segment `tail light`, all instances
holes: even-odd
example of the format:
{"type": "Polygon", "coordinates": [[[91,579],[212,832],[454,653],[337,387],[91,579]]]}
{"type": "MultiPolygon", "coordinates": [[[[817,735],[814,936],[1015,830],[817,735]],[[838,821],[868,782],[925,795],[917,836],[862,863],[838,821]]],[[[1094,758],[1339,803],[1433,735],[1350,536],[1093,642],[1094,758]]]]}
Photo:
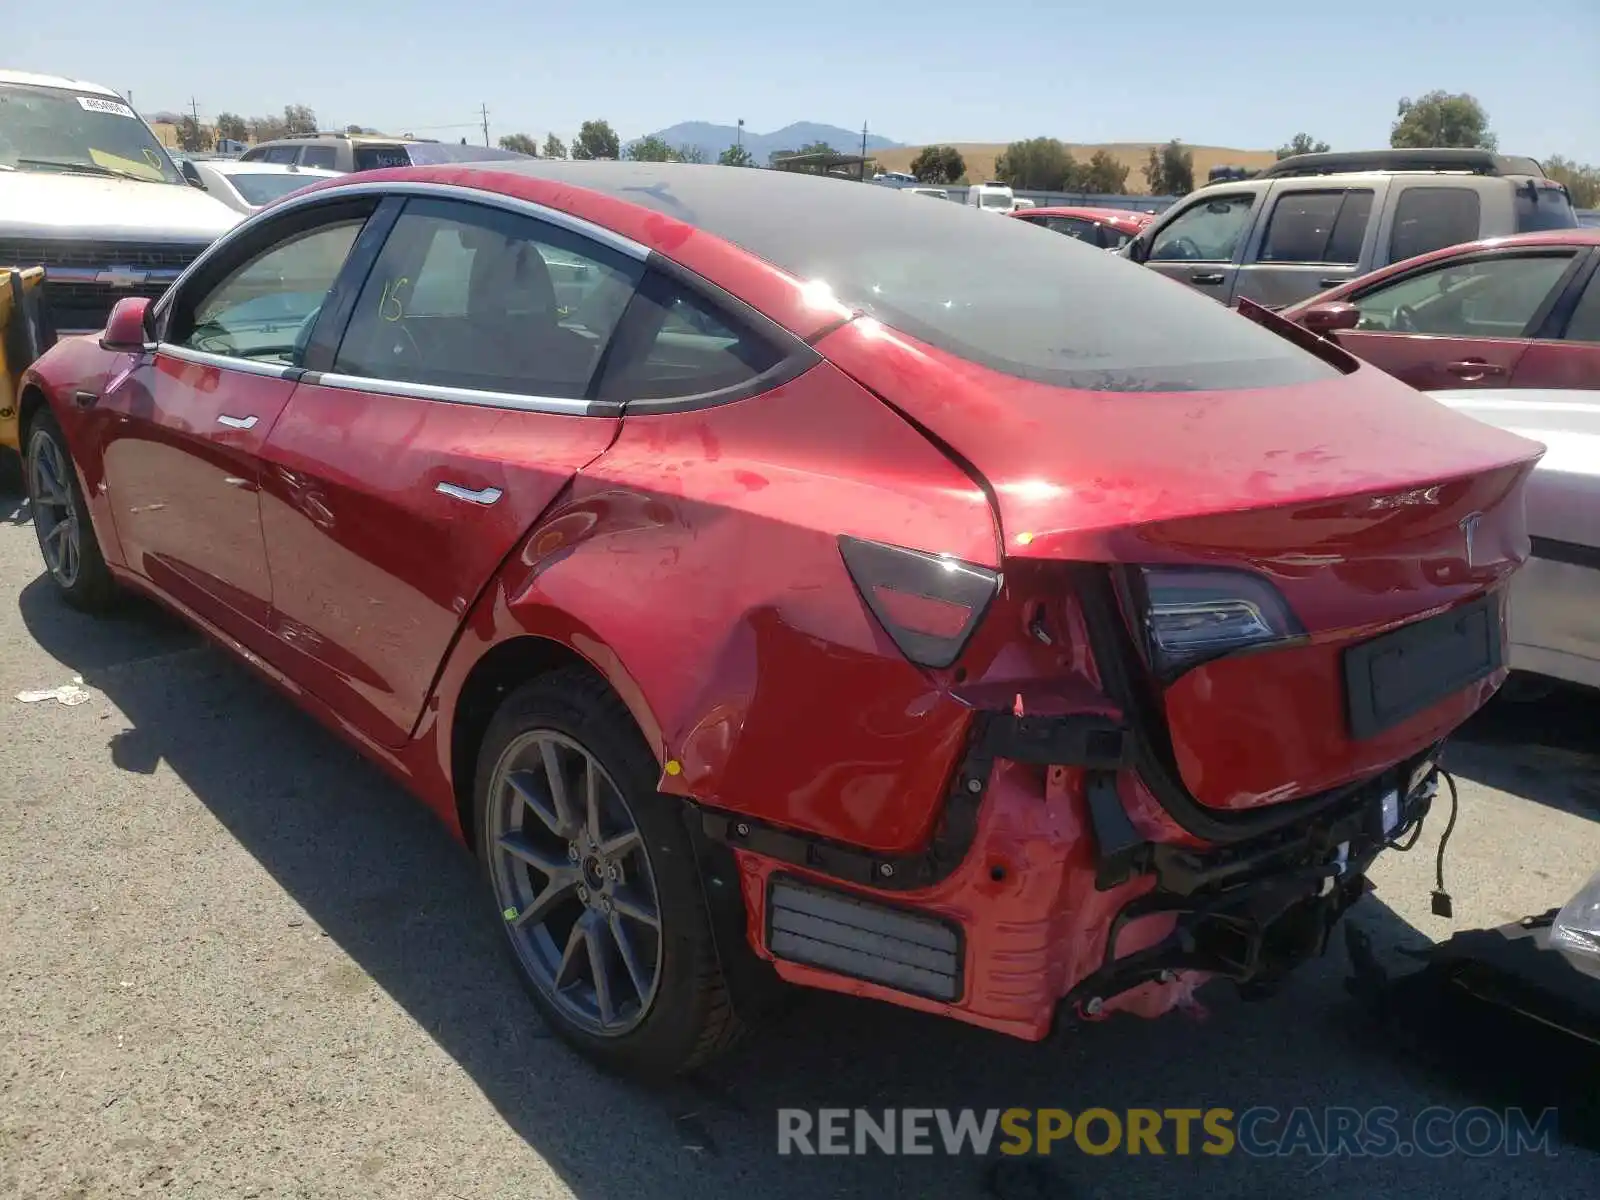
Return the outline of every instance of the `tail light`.
{"type": "Polygon", "coordinates": [[[920,666],[935,668],[949,667],[959,655],[998,590],[1000,575],[993,570],[952,558],[842,535],[839,540],[842,557],[856,586],[870,610],[906,657],[920,666]]]}
{"type": "Polygon", "coordinates": [[[1246,572],[1211,568],[1141,567],[1138,571],[1145,648],[1153,670],[1166,677],[1199,662],[1242,649],[1301,638],[1305,633],[1279,592],[1267,580],[1246,572]]]}

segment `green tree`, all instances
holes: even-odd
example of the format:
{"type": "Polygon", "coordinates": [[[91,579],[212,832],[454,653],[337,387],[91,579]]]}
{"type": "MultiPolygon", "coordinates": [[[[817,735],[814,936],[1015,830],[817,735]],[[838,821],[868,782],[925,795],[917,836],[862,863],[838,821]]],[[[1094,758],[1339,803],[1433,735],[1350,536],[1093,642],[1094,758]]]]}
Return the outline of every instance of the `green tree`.
{"type": "Polygon", "coordinates": [[[288,131],[282,118],[275,116],[263,116],[249,119],[249,125],[251,137],[256,142],[268,141],[283,137],[288,131]]]}
{"type": "Polygon", "coordinates": [[[608,122],[601,120],[584,121],[572,147],[571,156],[575,159],[616,159],[620,157],[619,138],[608,122]]]}
{"type": "Polygon", "coordinates": [[[551,132],[547,137],[543,147],[543,157],[550,159],[558,159],[563,160],[567,158],[567,148],[563,141],[551,132]]]}
{"type": "Polygon", "coordinates": [[[519,153],[534,157],[538,157],[538,144],[532,136],[524,133],[514,133],[498,138],[498,145],[502,149],[519,153]]]}
{"type": "Polygon", "coordinates": [[[694,164],[703,164],[706,160],[705,151],[699,145],[681,144],[674,152],[675,157],[679,162],[694,164]]]}
{"type": "Polygon", "coordinates": [[[749,151],[739,144],[731,145],[719,155],[718,162],[723,166],[748,167],[752,165],[753,159],[749,151]]]}
{"type": "Polygon", "coordinates": [[[1053,138],[1040,137],[1011,143],[996,161],[995,167],[997,179],[1015,188],[1027,190],[1064,191],[1074,175],[1076,163],[1064,144],[1053,138]]]}
{"type": "Polygon", "coordinates": [[[213,144],[210,131],[200,125],[192,115],[184,115],[177,124],[176,133],[181,149],[189,153],[209,151],[213,144]]]}
{"type": "Polygon", "coordinates": [[[308,105],[286,105],[284,111],[283,122],[287,134],[315,134],[318,128],[315,112],[308,105]]]}
{"type": "Polygon", "coordinates": [[[966,166],[963,158],[955,147],[947,145],[932,145],[924,147],[910,163],[910,173],[920,182],[934,184],[950,184],[966,173],[966,166]]]}
{"type": "Polygon", "coordinates": [[[1416,99],[1402,98],[1397,106],[1397,119],[1392,127],[1390,143],[1395,148],[1418,148],[1441,147],[1475,148],[1493,151],[1497,148],[1497,139],[1489,128],[1488,115],[1477,99],[1467,93],[1455,94],[1436,89],[1416,99]]]}
{"type": "Polygon", "coordinates": [[[1592,209],[1600,206],[1600,167],[1577,163],[1559,156],[1553,156],[1544,163],[1546,176],[1566,185],[1574,207],[1581,209],[1592,209]]]}
{"type": "Polygon", "coordinates": [[[1091,194],[1113,195],[1125,193],[1127,178],[1130,168],[1109,152],[1102,149],[1096,151],[1087,163],[1081,166],[1076,173],[1075,190],[1091,194]]]}
{"type": "Polygon", "coordinates": [[[1143,172],[1152,195],[1184,195],[1194,190],[1193,163],[1192,152],[1186,149],[1178,139],[1173,139],[1161,147],[1151,147],[1143,172]]]}
{"type": "Polygon", "coordinates": [[[1294,135],[1290,142],[1278,148],[1275,155],[1279,161],[1292,156],[1313,153],[1326,153],[1331,150],[1330,144],[1313,139],[1310,135],[1301,132],[1294,135]]]}
{"type": "Polygon", "coordinates": [[[233,113],[225,112],[218,115],[216,122],[216,131],[218,137],[242,142],[247,140],[249,135],[249,128],[243,117],[233,113]]]}
{"type": "Polygon", "coordinates": [[[654,136],[648,136],[630,143],[623,154],[625,158],[639,162],[665,162],[670,160],[673,154],[672,149],[664,140],[654,136]]]}

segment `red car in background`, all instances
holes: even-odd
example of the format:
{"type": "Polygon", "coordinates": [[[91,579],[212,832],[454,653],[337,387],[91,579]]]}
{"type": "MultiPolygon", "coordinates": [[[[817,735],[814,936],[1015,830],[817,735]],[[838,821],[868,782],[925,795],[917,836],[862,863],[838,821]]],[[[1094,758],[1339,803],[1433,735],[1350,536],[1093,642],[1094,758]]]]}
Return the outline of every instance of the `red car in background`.
{"type": "Polygon", "coordinates": [[[48,575],[69,603],[99,609],[123,587],[159,597],[399,778],[480,854],[505,942],[551,1026],[592,1058],[643,1075],[681,1071],[712,1056],[778,981],[868,996],[1036,1040],[1063,1014],[1163,1013],[1213,975],[1267,988],[1322,947],[1377,854],[1424,818],[1440,745],[1505,678],[1504,587],[1529,550],[1521,494],[1539,445],[1448,411],[1299,328],[1248,304],[1242,316],[1112,255],[883,189],[779,172],[667,164],[532,161],[368,172],[285,198],[217,242],[159,301],[123,300],[101,338],[62,341],[24,376],[21,406],[31,507],[48,575]]]}
{"type": "Polygon", "coordinates": [[[1439,250],[1383,268],[1283,310],[1280,314],[1332,339],[1353,353],[1415,387],[1426,390],[1472,387],[1563,389],[1600,389],[1600,229],[1580,227],[1473,241],[1439,250]]]}
{"type": "Polygon", "coordinates": [[[1154,219],[1155,214],[1122,209],[1083,207],[1042,207],[1012,211],[1009,215],[1016,219],[1052,230],[1104,249],[1116,250],[1127,244],[1154,219]]]}

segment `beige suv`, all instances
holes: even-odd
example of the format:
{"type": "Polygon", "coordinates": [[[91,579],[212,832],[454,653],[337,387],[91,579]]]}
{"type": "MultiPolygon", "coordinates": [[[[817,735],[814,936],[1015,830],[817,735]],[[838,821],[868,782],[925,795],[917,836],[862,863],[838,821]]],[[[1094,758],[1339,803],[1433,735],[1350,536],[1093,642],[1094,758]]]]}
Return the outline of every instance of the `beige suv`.
{"type": "Polygon", "coordinates": [[[1284,307],[1385,265],[1449,245],[1498,235],[1577,226],[1577,217],[1565,187],[1547,178],[1537,161],[1474,150],[1430,149],[1296,155],[1245,179],[1219,183],[1196,190],[1166,211],[1120,253],[1229,305],[1246,298],[1270,308],[1284,307]]]}

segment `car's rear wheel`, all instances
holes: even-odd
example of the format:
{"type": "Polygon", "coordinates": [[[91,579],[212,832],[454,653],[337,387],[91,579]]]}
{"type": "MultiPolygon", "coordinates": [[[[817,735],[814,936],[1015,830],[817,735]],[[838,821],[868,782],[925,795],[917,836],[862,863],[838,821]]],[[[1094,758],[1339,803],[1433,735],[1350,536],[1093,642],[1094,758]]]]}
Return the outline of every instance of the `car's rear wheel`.
{"type": "Polygon", "coordinates": [[[565,669],[540,678],[509,695],[491,723],[480,753],[475,792],[478,843],[511,951],[534,998],[555,1033],[607,1069],[657,1079],[692,1069],[728,1047],[739,1034],[706,916],[693,851],[676,801],[655,791],[658,766],[626,709],[601,679],[584,669],[565,669]]]}
{"type": "Polygon", "coordinates": [[[115,600],[116,585],[103,558],[64,436],[51,413],[41,412],[29,425],[24,473],[31,515],[46,569],[62,597],[74,606],[87,611],[101,611],[115,600]]]}

